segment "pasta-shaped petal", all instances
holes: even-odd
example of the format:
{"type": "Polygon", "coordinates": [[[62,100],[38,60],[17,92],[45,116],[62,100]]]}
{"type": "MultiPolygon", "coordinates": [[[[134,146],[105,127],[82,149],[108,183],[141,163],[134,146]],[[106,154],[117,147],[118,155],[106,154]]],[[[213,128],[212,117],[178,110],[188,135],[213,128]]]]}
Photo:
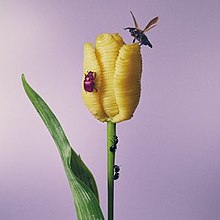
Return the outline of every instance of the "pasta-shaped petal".
{"type": "Polygon", "coordinates": [[[115,65],[118,55],[120,49],[123,43],[123,41],[119,35],[103,34],[102,34],[97,37],[96,42],[96,52],[98,61],[101,68],[102,75],[101,76],[102,80],[101,95],[101,100],[103,108],[106,114],[110,118],[118,114],[118,106],[117,106],[115,97],[113,79],[114,81],[115,69],[115,65]]]}
{"type": "Polygon", "coordinates": [[[118,58],[116,64],[114,79],[114,84],[113,86],[115,90],[115,95],[118,108],[120,112],[114,117],[110,120],[115,123],[118,122],[130,119],[132,117],[135,110],[139,102],[140,97],[141,85],[142,61],[140,50],[140,47],[138,43],[135,44],[125,45],[120,49],[118,58]]]}
{"type": "Polygon", "coordinates": [[[93,44],[87,43],[84,46],[84,59],[83,68],[84,76],[89,71],[91,71],[96,73],[95,84],[95,88],[93,92],[86,92],[84,89],[84,78],[86,77],[83,77],[82,84],[82,97],[84,101],[85,104],[89,110],[94,116],[94,117],[103,122],[107,120],[107,116],[104,112],[102,105],[100,101],[100,97],[101,79],[100,74],[101,76],[101,71],[96,57],[95,50],[92,45],[93,44]]]}
{"type": "Polygon", "coordinates": [[[120,47],[121,47],[125,44],[121,36],[117,33],[116,33],[112,35],[115,40],[116,40],[120,47]]]}

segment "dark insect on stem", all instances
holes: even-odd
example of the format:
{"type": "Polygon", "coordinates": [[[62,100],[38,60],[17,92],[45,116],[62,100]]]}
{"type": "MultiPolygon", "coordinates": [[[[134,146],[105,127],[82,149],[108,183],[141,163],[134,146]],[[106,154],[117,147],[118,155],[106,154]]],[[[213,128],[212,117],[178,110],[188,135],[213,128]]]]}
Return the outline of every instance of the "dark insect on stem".
{"type": "Polygon", "coordinates": [[[117,148],[118,147],[114,145],[110,147],[110,151],[114,153],[115,151],[116,153],[117,148]]]}
{"type": "Polygon", "coordinates": [[[119,173],[115,173],[114,176],[114,180],[117,180],[119,177],[119,173]]]}
{"type": "Polygon", "coordinates": [[[119,174],[120,168],[118,165],[114,165],[114,169],[115,173],[114,176],[114,180],[117,180],[119,178],[119,174]]]}
{"type": "Polygon", "coordinates": [[[114,165],[114,169],[115,173],[118,173],[120,171],[120,167],[118,165],[114,165]]]}
{"type": "Polygon", "coordinates": [[[117,149],[118,139],[117,135],[116,137],[115,135],[113,138],[113,144],[110,148],[110,151],[114,153],[117,149]]]}

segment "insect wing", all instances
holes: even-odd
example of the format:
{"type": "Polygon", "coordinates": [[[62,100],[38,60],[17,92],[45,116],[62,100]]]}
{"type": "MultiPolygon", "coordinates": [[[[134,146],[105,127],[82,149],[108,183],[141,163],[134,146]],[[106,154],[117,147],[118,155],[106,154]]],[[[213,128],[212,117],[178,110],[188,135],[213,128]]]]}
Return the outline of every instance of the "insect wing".
{"type": "Polygon", "coordinates": [[[132,12],[132,11],[129,12],[131,13],[135,26],[135,28],[139,29],[138,25],[133,13],[132,12]]]}
{"type": "Polygon", "coordinates": [[[156,17],[152,19],[147,25],[144,29],[143,32],[147,32],[148,31],[157,25],[157,23],[159,19],[159,17],[156,17]]]}

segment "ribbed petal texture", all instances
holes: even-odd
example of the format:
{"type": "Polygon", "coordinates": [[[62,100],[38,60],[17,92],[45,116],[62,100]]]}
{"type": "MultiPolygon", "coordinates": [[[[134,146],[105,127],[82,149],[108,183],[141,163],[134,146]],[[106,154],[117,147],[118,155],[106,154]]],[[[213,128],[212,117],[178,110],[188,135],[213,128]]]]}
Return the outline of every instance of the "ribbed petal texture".
{"type": "Polygon", "coordinates": [[[98,120],[102,121],[106,121],[108,117],[107,116],[104,111],[100,101],[101,85],[101,73],[99,65],[96,57],[95,50],[92,45],[93,44],[87,43],[84,46],[84,63],[83,67],[84,71],[83,83],[84,83],[84,78],[87,73],[87,71],[91,71],[96,72],[95,85],[95,89],[98,91],[90,92],[86,92],[83,87],[83,84],[82,86],[82,96],[85,104],[89,110],[98,120]]]}
{"type": "Polygon", "coordinates": [[[99,63],[101,68],[102,76],[102,87],[101,98],[103,107],[106,114],[110,117],[112,117],[118,114],[118,105],[117,107],[114,91],[114,84],[115,66],[119,51],[122,45],[118,43],[112,35],[106,34],[102,34],[97,37],[96,42],[96,52],[99,63]]]}
{"type": "Polygon", "coordinates": [[[115,123],[130,119],[132,116],[139,102],[141,87],[141,81],[140,83],[142,68],[142,61],[140,51],[140,47],[138,43],[127,45],[123,42],[123,40],[119,34],[102,34],[102,35],[97,36],[95,50],[90,43],[86,43],[84,47],[84,73],[82,89],[82,93],[83,99],[90,112],[100,121],[111,121],[115,123]],[[85,75],[89,71],[96,72],[96,78],[94,79],[95,87],[92,92],[85,91],[83,86],[84,84],[85,75]]]}
{"type": "Polygon", "coordinates": [[[132,117],[135,110],[139,102],[140,97],[141,85],[142,61],[140,51],[140,47],[138,43],[135,44],[125,45],[120,49],[119,55],[117,59],[115,72],[114,83],[116,102],[118,106],[119,110],[119,114],[112,118],[112,122],[118,122],[129,119],[132,117]]]}

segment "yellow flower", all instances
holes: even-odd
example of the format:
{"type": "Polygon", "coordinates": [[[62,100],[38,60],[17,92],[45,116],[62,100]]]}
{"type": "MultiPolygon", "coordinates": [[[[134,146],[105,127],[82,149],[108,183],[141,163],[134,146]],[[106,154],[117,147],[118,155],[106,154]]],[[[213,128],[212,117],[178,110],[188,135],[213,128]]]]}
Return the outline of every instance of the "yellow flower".
{"type": "Polygon", "coordinates": [[[84,48],[84,60],[83,71],[84,71],[82,83],[82,96],[85,104],[91,113],[99,120],[103,122],[108,121],[115,123],[130,119],[132,116],[139,102],[140,97],[141,83],[142,62],[139,43],[137,43],[126,45],[119,34],[102,34],[97,37],[95,47],[93,47],[91,43],[85,43],[84,48]]]}

